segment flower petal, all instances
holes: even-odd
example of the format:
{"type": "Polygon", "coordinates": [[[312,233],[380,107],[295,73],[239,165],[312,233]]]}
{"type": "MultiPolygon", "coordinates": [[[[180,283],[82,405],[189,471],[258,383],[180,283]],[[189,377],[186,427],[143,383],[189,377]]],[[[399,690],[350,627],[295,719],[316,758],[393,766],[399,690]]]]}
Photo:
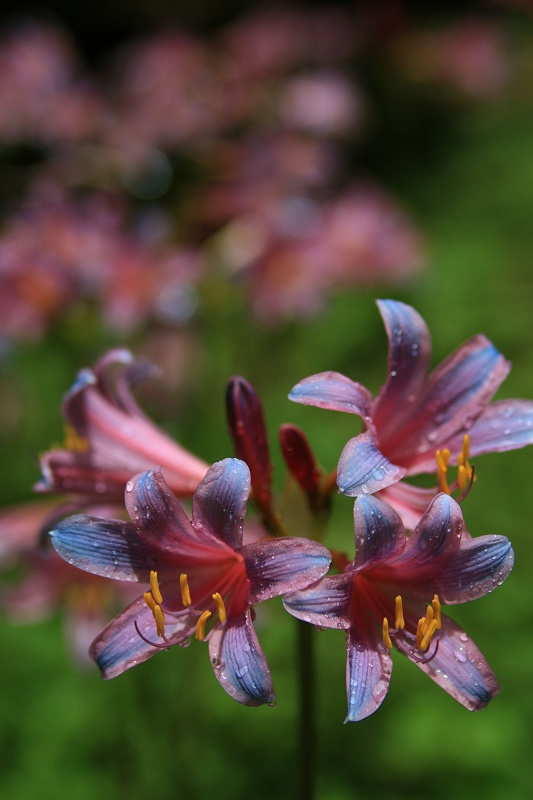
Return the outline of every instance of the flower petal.
{"type": "Polygon", "coordinates": [[[257,706],[263,704],[274,705],[275,697],[270,672],[251,620],[250,611],[246,611],[236,618],[228,619],[225,625],[219,625],[213,628],[209,641],[209,651],[215,675],[223,688],[234,699],[247,706],[257,706]]]}
{"type": "Polygon", "coordinates": [[[375,497],[367,496],[359,496],[354,503],[354,517],[356,556],[354,563],[354,569],[361,569],[389,559],[405,547],[406,539],[405,529],[398,514],[388,505],[375,497]]]}
{"type": "Polygon", "coordinates": [[[452,560],[439,569],[432,586],[443,604],[454,604],[476,599],[494,590],[497,586],[502,584],[513,568],[514,554],[509,540],[505,536],[485,535],[462,542],[460,550],[452,560]]]}
{"type": "Polygon", "coordinates": [[[380,640],[374,628],[370,627],[364,631],[354,627],[350,631],[347,652],[346,681],[348,708],[345,722],[359,721],[374,713],[381,705],[388,691],[392,669],[392,658],[384,643],[380,640]]]}
{"type": "MultiPolygon", "coordinates": [[[[143,662],[159,652],[161,648],[150,645],[139,636],[135,627],[135,622],[145,638],[157,644],[165,644],[157,635],[153,615],[142,597],[136,600],[109,623],[93,642],[88,653],[97,663],[104,679],[110,679],[143,662]]],[[[165,635],[171,645],[184,641],[194,634],[197,617],[191,614],[185,613],[171,622],[168,615],[165,621],[165,635]]]]}
{"type": "Polygon", "coordinates": [[[339,460],[337,472],[337,483],[341,492],[349,496],[356,496],[362,494],[370,494],[379,491],[401,479],[405,474],[405,469],[392,464],[377,447],[370,432],[367,431],[351,439],[344,448],[339,460]]]}
{"type": "Polygon", "coordinates": [[[295,402],[327,409],[352,413],[359,415],[368,426],[372,426],[371,413],[371,407],[372,397],[369,391],[363,386],[336,372],[330,371],[309,376],[294,386],[289,395],[289,399],[295,402]]]}
{"type": "Polygon", "coordinates": [[[468,432],[508,373],[511,365],[484,335],[478,335],[461,346],[438,366],[428,378],[425,389],[419,395],[399,434],[386,440],[380,437],[380,445],[394,463],[408,467],[410,475],[421,471],[423,465],[429,462],[433,471],[435,449],[449,446],[447,441],[458,434],[468,432]]]}
{"type": "Polygon", "coordinates": [[[340,575],[326,576],[316,583],[301,591],[292,592],[284,596],[283,601],[286,610],[292,615],[302,620],[321,627],[346,629],[350,627],[349,610],[353,584],[353,577],[351,572],[340,575]]]}
{"type": "Polygon", "coordinates": [[[392,434],[399,431],[403,419],[410,411],[410,407],[416,399],[426,379],[431,353],[431,344],[430,335],[425,322],[416,310],[403,303],[391,300],[378,300],[377,304],[387,332],[389,346],[387,379],[380,391],[373,408],[373,420],[380,436],[380,440],[385,440],[392,434]]]}
{"type": "Polygon", "coordinates": [[[53,546],[59,555],[69,563],[81,569],[94,574],[119,580],[148,582],[150,569],[157,569],[157,553],[149,544],[142,540],[132,524],[122,521],[105,519],[83,515],[76,515],[67,518],[59,523],[50,533],[53,546]]]}
{"type": "Polygon", "coordinates": [[[408,540],[403,554],[394,563],[395,569],[398,569],[406,583],[422,579],[427,575],[436,579],[442,566],[439,562],[448,560],[457,555],[463,538],[470,537],[465,527],[461,509],[458,503],[450,496],[440,492],[434,499],[408,540]]]}
{"type": "MultiPolygon", "coordinates": [[[[468,432],[470,440],[470,451],[472,456],[492,452],[502,452],[513,449],[517,449],[533,443],[533,401],[513,399],[498,401],[490,404],[482,413],[468,432]]],[[[462,436],[458,436],[448,441],[446,445],[452,454],[452,461],[456,460],[456,455],[461,451],[462,443],[462,436]]]]}
{"type": "Polygon", "coordinates": [[[331,562],[331,552],[322,545],[308,539],[293,537],[282,537],[273,539],[260,541],[245,546],[240,550],[245,559],[246,569],[250,585],[250,605],[291,591],[301,589],[323,577],[328,570],[331,562]]]}
{"type": "Polygon", "coordinates": [[[250,488],[250,470],[245,462],[235,458],[227,458],[212,465],[196,490],[193,500],[192,520],[194,528],[198,531],[206,531],[222,540],[234,549],[242,545],[243,525],[250,488]]]}
{"type": "Polygon", "coordinates": [[[442,616],[442,628],[438,633],[438,648],[434,656],[429,660],[421,659],[401,637],[396,637],[395,642],[396,646],[434,681],[457,701],[470,710],[478,710],[486,706],[490,699],[499,693],[499,685],[492,671],[476,645],[458,625],[450,619],[442,616]]]}
{"type": "Polygon", "coordinates": [[[208,533],[194,529],[181,504],[167,485],[161,470],[151,470],[135,476],[126,484],[125,501],[127,510],[133,522],[146,542],[160,552],[165,552],[173,556],[190,553],[191,545],[196,548],[203,543],[211,547],[217,544],[217,540],[208,533]]]}
{"type": "Polygon", "coordinates": [[[412,485],[403,481],[400,481],[382,490],[377,496],[395,509],[401,518],[406,529],[413,530],[417,525],[433,499],[438,493],[438,487],[424,488],[412,485]]]}

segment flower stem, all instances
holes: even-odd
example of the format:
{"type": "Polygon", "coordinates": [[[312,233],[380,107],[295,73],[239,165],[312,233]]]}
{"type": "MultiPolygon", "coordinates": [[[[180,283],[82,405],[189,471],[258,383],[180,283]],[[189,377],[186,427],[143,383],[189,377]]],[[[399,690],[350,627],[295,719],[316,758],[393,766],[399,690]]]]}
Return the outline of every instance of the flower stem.
{"type": "Polygon", "coordinates": [[[298,633],[299,687],[300,714],[299,727],[299,752],[300,758],[299,769],[300,779],[299,794],[300,800],[314,800],[315,794],[316,734],[315,693],[314,627],[308,623],[296,619],[298,633]]]}

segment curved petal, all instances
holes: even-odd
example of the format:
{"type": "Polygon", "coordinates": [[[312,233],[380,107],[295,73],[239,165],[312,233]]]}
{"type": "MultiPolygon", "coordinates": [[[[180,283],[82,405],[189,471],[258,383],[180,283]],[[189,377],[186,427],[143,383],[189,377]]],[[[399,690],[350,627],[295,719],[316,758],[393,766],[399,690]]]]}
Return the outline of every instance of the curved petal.
{"type": "Polygon", "coordinates": [[[263,540],[245,546],[240,550],[245,560],[247,575],[250,582],[250,597],[249,601],[252,605],[275,596],[301,589],[316,581],[325,575],[329,568],[331,561],[330,551],[320,544],[303,538],[291,537],[281,537],[269,540],[263,540]]]}
{"type": "Polygon", "coordinates": [[[433,499],[439,492],[438,487],[424,488],[412,485],[403,481],[400,481],[382,490],[377,496],[395,509],[399,515],[406,529],[413,530],[417,525],[433,499]]]}
{"type": "Polygon", "coordinates": [[[372,427],[371,412],[372,396],[366,388],[337,372],[329,371],[313,375],[304,379],[294,386],[289,395],[289,399],[302,404],[315,406],[321,408],[358,414],[367,425],[372,427]]]}
{"type": "Polygon", "coordinates": [[[283,601],[286,610],[292,615],[304,621],[321,627],[346,629],[350,627],[350,620],[349,613],[353,582],[352,572],[339,575],[327,576],[316,583],[301,591],[292,592],[284,596],[283,601]]]}
{"type": "Polygon", "coordinates": [[[377,447],[370,432],[367,431],[350,440],[344,448],[338,463],[337,476],[337,483],[341,492],[349,496],[374,493],[400,480],[405,474],[405,469],[392,464],[377,447]]]}
{"type": "Polygon", "coordinates": [[[250,611],[246,610],[243,614],[228,620],[225,625],[219,625],[213,628],[209,641],[209,651],[214,672],[220,684],[232,698],[247,706],[257,706],[263,704],[274,705],[275,697],[270,672],[251,620],[250,611]]]}
{"type": "Polygon", "coordinates": [[[357,627],[350,630],[347,652],[346,681],[348,708],[345,722],[359,721],[374,713],[381,705],[388,691],[392,669],[392,659],[388,650],[374,629],[370,627],[363,631],[357,627]]]}
{"type": "Polygon", "coordinates": [[[431,353],[431,339],[426,323],[415,309],[401,302],[390,300],[378,300],[377,304],[385,326],[389,345],[387,378],[378,395],[373,407],[373,419],[381,440],[385,440],[394,432],[400,430],[403,419],[410,413],[410,407],[415,401],[426,379],[431,353]]]}
{"type": "MultiPolygon", "coordinates": [[[[502,452],[523,447],[533,443],[533,401],[516,399],[498,401],[490,404],[477,419],[473,426],[468,429],[471,456],[494,452],[502,452]]],[[[461,451],[462,443],[462,436],[458,436],[449,440],[446,444],[452,454],[452,462],[456,459],[456,455],[461,451]]]]}
{"type": "Polygon", "coordinates": [[[443,604],[456,604],[479,598],[491,592],[506,579],[513,567],[515,554],[507,537],[492,535],[486,535],[463,541],[459,551],[452,560],[439,569],[432,586],[443,604]]]}
{"type": "Polygon", "coordinates": [[[218,537],[234,549],[242,545],[243,525],[250,488],[250,470],[245,462],[235,458],[227,458],[212,465],[198,487],[193,497],[192,520],[196,531],[207,531],[214,536],[218,537]]]}
{"type": "Polygon", "coordinates": [[[380,445],[394,463],[408,467],[411,473],[421,471],[417,466],[427,453],[434,454],[435,449],[445,446],[447,441],[457,434],[466,432],[484,409],[508,373],[511,365],[484,335],[478,335],[465,343],[439,365],[429,377],[424,391],[420,393],[398,435],[387,439],[380,438],[380,445]]]}
{"type": "Polygon", "coordinates": [[[157,560],[158,553],[149,544],[142,540],[132,524],[116,520],[110,520],[84,515],[76,515],[67,518],[59,523],[50,533],[52,543],[57,553],[66,561],[82,570],[106,577],[120,580],[148,582],[150,569],[158,569],[157,560]]]}
{"type": "Polygon", "coordinates": [[[461,509],[458,503],[447,494],[439,493],[433,500],[417,526],[407,541],[404,553],[393,562],[396,569],[401,565],[401,574],[406,583],[423,578],[425,574],[437,578],[442,568],[442,562],[455,557],[464,538],[470,538],[465,526],[461,509]]]}
{"type": "Polygon", "coordinates": [[[401,637],[396,637],[395,642],[396,646],[434,681],[457,701],[470,710],[478,710],[486,706],[490,699],[499,693],[499,685],[492,671],[478,648],[465,632],[454,621],[442,616],[442,628],[438,633],[438,647],[434,656],[429,660],[421,659],[401,637]]]}
{"type": "MultiPolygon", "coordinates": [[[[157,644],[165,644],[157,637],[153,615],[142,597],[136,600],[106,626],[93,642],[88,653],[95,660],[101,671],[104,679],[110,679],[147,660],[160,651],[160,647],[150,645],[139,636],[135,627],[135,622],[145,638],[157,644]]],[[[170,645],[184,642],[194,634],[197,617],[191,614],[185,613],[173,621],[167,616],[165,623],[165,635],[170,645]]]]}
{"type": "Polygon", "coordinates": [[[398,514],[388,505],[375,497],[367,496],[359,496],[354,503],[354,519],[356,556],[353,569],[358,570],[389,559],[405,547],[406,539],[405,529],[398,514]]]}
{"type": "Polygon", "coordinates": [[[184,554],[189,555],[192,547],[195,551],[204,546],[211,548],[221,546],[220,541],[206,531],[194,529],[182,506],[168,486],[160,470],[151,470],[132,477],[126,486],[125,501],[128,513],[143,539],[151,546],[162,552],[175,556],[184,554]]]}

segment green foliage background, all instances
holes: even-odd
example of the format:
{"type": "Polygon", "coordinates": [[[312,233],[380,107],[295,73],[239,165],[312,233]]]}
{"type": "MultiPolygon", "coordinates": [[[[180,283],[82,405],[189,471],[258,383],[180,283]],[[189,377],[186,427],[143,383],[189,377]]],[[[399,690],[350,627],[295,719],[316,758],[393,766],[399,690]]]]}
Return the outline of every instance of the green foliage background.
{"type": "MultiPolygon", "coordinates": [[[[257,628],[272,669],[278,700],[275,708],[244,709],[224,695],[213,676],[204,645],[172,649],[107,684],[95,672],[82,673],[71,663],[59,614],[45,623],[19,627],[6,619],[0,623],[0,795],[11,800],[74,798],[78,800],[144,800],[148,797],[228,800],[295,796],[297,784],[297,689],[295,628],[277,600],[260,609],[257,628]]],[[[510,537],[516,550],[516,567],[509,580],[492,595],[451,612],[480,646],[501,682],[501,695],[480,713],[469,714],[397,653],[390,693],[379,712],[363,723],[342,726],[345,710],[343,633],[333,631],[317,632],[318,670],[318,797],[324,800],[367,798],[374,800],[449,800],[461,796],[491,800],[524,800],[532,794],[533,647],[531,633],[533,461],[531,449],[476,459],[477,483],[463,507],[471,534],[498,533],[510,537]]],[[[407,96],[403,110],[405,118],[364,156],[378,177],[406,203],[427,235],[431,262],[425,273],[392,296],[413,304],[428,321],[434,340],[434,363],[471,335],[483,331],[514,364],[498,397],[533,396],[531,319],[533,296],[533,101],[530,93],[533,65],[530,48],[525,50],[519,83],[506,98],[482,107],[451,108],[443,130],[434,131],[430,148],[422,147],[407,96]]],[[[210,462],[232,454],[224,419],[223,398],[226,377],[239,372],[252,381],[262,396],[271,438],[278,487],[283,483],[283,472],[275,434],[281,422],[292,421],[305,429],[324,466],[331,469],[354,426],[355,419],[292,405],[285,399],[292,384],[308,374],[326,369],[339,370],[377,390],[385,374],[386,341],[371,291],[336,297],[321,317],[270,331],[256,328],[236,288],[207,287],[196,326],[206,352],[196,366],[187,397],[175,398],[179,413],[146,406],[171,434],[210,462]]],[[[37,454],[63,437],[58,405],[77,368],[91,363],[108,345],[137,343],[112,341],[89,314],[63,320],[44,341],[17,346],[0,361],[2,433],[0,499],[5,504],[29,498],[38,473],[37,454]]],[[[338,497],[326,543],[352,551],[351,501],[338,497]]]]}

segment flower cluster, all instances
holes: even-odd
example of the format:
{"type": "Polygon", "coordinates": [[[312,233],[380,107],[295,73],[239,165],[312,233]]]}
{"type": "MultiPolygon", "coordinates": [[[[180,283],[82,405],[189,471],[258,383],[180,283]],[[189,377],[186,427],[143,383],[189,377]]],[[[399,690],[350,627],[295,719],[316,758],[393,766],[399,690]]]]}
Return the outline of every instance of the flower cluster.
{"type": "Polygon", "coordinates": [[[495,676],[469,635],[442,612],[443,606],[479,599],[502,583],[513,567],[514,554],[508,539],[499,535],[470,536],[460,505],[476,479],[470,456],[533,444],[533,402],[524,400],[490,401],[510,366],[485,337],[479,335],[462,345],[427,377],[430,354],[429,332],[418,312],[401,302],[378,301],[389,339],[388,379],[374,400],[367,388],[331,371],[298,382],[289,396],[296,401],[359,415],[365,429],[344,447],[337,469],[328,474],[320,468],[304,433],[294,425],[282,425],[279,441],[292,481],[306,502],[307,515],[298,532],[314,519],[307,536],[295,535],[279,510],[272,484],[272,467],[262,405],[253,387],[240,375],[229,379],[226,396],[227,420],[236,455],[208,466],[152,425],[132,397],[131,386],[149,374],[149,367],[122,350],[111,351],[90,370],[82,370],[64,402],[63,411],[68,428],[66,446],[43,455],[40,492],[61,492],[66,499],[55,510],[45,507],[53,547],[71,569],[89,572],[102,586],[115,580],[137,593],[132,602],[96,636],[89,650],[105,678],[114,677],[175,644],[185,647],[192,639],[207,643],[214,674],[228,695],[244,705],[274,704],[275,696],[270,671],[254,627],[254,605],[280,595],[287,612],[305,623],[347,632],[347,721],[361,720],[379,708],[388,691],[394,646],[468,710],[481,709],[499,690],[495,676]],[[321,542],[336,482],[343,494],[354,497],[355,558],[329,549],[321,542]],[[405,476],[436,471],[438,485],[424,490],[404,482],[405,476]],[[260,521],[252,526],[244,519],[251,499],[260,521]],[[457,480],[447,473],[457,464],[457,480]],[[193,499],[189,514],[182,501],[193,499]],[[121,511],[122,495],[129,520],[121,511]]]}

